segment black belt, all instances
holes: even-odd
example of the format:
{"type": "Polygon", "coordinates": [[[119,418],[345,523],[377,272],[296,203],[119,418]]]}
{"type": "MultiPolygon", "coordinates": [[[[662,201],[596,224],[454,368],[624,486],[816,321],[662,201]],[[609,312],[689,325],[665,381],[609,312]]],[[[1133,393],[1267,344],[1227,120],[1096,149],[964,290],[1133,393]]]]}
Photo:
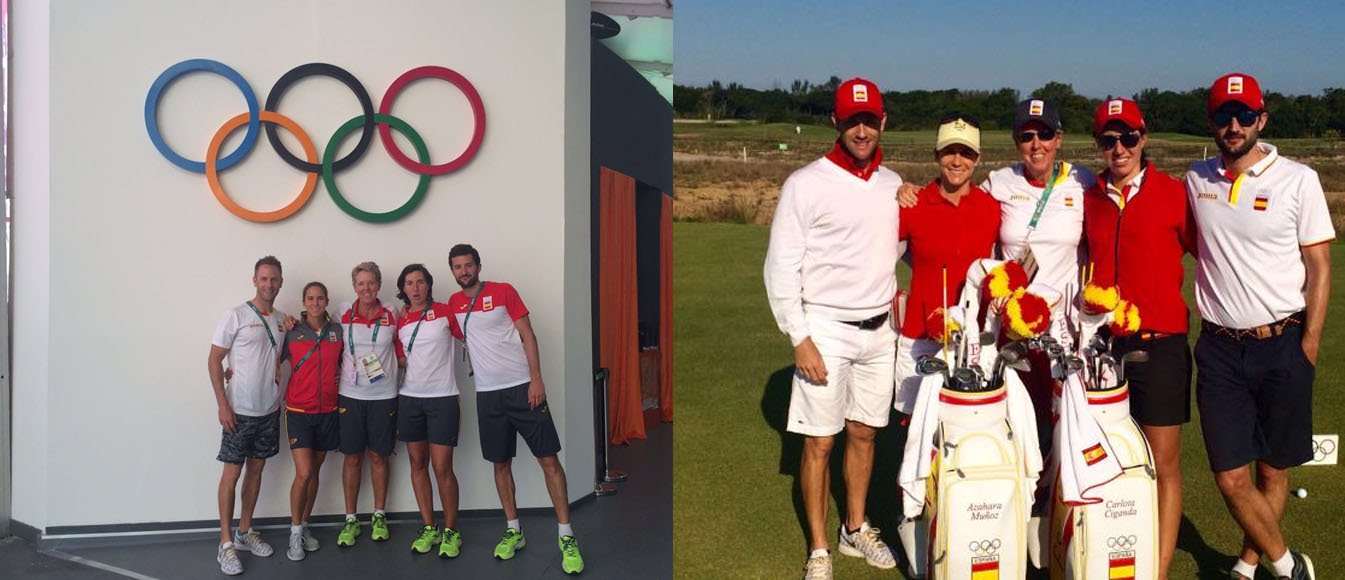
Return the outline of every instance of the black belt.
{"type": "Polygon", "coordinates": [[[845,324],[854,326],[862,330],[871,330],[876,329],[883,325],[887,320],[889,314],[887,311],[868,319],[860,321],[839,321],[845,324]]]}
{"type": "Polygon", "coordinates": [[[1264,325],[1244,329],[1240,329],[1221,326],[1207,321],[1202,321],[1202,332],[1208,332],[1218,336],[1238,341],[1245,340],[1263,340],[1282,335],[1288,327],[1300,325],[1304,322],[1304,313],[1300,311],[1284,319],[1264,325]]]}

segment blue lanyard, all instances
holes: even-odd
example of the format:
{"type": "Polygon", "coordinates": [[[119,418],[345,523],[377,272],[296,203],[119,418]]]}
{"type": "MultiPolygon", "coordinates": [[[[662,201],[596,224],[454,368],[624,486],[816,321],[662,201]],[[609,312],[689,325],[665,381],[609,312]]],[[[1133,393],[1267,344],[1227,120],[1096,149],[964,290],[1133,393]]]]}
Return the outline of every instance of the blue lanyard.
{"type": "Polygon", "coordinates": [[[268,338],[273,349],[277,348],[277,344],[269,325],[269,322],[252,303],[249,301],[245,303],[258,317],[261,321],[263,327],[266,331],[268,338]]]}
{"type": "Polygon", "coordinates": [[[422,312],[422,315],[416,325],[408,343],[406,351],[407,355],[411,354],[416,336],[421,325],[425,319],[433,305],[431,301],[422,312]]]}
{"type": "MultiPolygon", "coordinates": [[[[348,311],[350,322],[348,329],[348,336],[347,340],[349,344],[351,355],[354,356],[355,352],[355,342],[353,336],[353,330],[355,323],[355,318],[354,305],[352,305],[348,311]]],[[[378,314],[374,320],[374,329],[371,341],[371,345],[375,348],[382,319],[383,309],[378,314]]]]}

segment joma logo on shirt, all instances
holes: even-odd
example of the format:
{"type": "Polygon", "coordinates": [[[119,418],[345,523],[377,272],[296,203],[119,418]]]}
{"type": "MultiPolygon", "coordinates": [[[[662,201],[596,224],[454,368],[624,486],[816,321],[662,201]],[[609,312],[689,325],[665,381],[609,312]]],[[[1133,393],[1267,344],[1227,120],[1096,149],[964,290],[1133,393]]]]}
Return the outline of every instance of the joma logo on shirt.
{"type": "Polygon", "coordinates": [[[1197,198],[1203,200],[1207,199],[1212,200],[1217,200],[1218,198],[1217,194],[1209,192],[1202,192],[1198,194],[1197,198]]]}
{"type": "Polygon", "coordinates": [[[1021,194],[1014,194],[1010,196],[1010,200],[1029,201],[1034,201],[1031,197],[1021,194]]]}

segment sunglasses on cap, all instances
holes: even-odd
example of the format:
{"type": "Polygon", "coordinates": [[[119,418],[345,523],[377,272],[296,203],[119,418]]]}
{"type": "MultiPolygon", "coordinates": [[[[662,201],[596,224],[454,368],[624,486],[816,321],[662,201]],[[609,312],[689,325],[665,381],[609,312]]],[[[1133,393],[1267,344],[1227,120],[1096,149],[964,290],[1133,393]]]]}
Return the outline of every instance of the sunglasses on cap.
{"type": "Polygon", "coordinates": [[[1236,119],[1240,126],[1247,127],[1255,124],[1262,112],[1248,108],[1243,108],[1236,110],[1219,109],[1210,115],[1211,122],[1217,127],[1221,128],[1229,126],[1232,120],[1236,119]]]}
{"type": "Polygon", "coordinates": [[[1140,141],[1142,134],[1138,131],[1131,131],[1131,132],[1115,135],[1101,135],[1095,138],[1097,144],[1100,150],[1105,151],[1109,151],[1113,149],[1118,142],[1128,149],[1132,149],[1137,146],[1140,141]]]}
{"type": "Polygon", "coordinates": [[[1054,139],[1057,134],[1055,130],[1047,128],[1035,131],[1027,131],[1018,133],[1015,137],[1018,142],[1024,144],[1031,143],[1034,139],[1038,139],[1044,142],[1054,139]]]}

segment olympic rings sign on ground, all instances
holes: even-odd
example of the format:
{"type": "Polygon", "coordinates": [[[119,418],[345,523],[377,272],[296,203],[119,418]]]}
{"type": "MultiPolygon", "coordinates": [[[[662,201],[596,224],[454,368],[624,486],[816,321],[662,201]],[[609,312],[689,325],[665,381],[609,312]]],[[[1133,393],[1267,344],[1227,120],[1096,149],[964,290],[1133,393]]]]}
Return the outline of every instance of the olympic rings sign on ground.
{"type": "Polygon", "coordinates": [[[291,216],[304,206],[312,196],[319,174],[334,202],[349,215],[365,222],[384,223],[399,220],[417,207],[428,189],[430,177],[448,174],[467,165],[479,150],[485,131],[484,105],[474,86],[458,72],[439,66],[422,66],[403,73],[386,90],[376,113],[368,91],[350,72],[329,63],[310,63],[298,66],[281,76],[269,93],[264,107],[260,107],[253,89],[238,72],[223,63],[207,59],[191,59],[174,64],[159,75],[148,91],[144,111],[146,129],[155,148],[172,163],[191,172],[204,174],[213,194],[222,205],[236,216],[255,222],[275,222],[291,216]],[[226,121],[210,140],[204,161],[189,160],[170,148],[162,137],[157,120],[157,108],[163,92],[173,81],[195,71],[217,74],[232,82],[243,94],[248,110],[226,121]],[[409,124],[391,114],[391,107],[398,94],[410,83],[428,77],[450,82],[465,95],[472,108],[474,121],[472,137],[465,150],[455,158],[441,164],[432,164],[423,139],[409,124]],[[238,164],[252,151],[263,128],[271,145],[287,164],[309,175],[297,198],[280,209],[266,212],[244,208],[229,197],[221,185],[218,174],[238,164]],[[298,124],[278,112],[279,102],[286,91],[298,81],[308,76],[327,76],[342,82],[354,93],[363,112],[337,128],[320,158],[311,139],[298,124]],[[375,128],[384,147],[399,165],[421,177],[408,202],[395,209],[379,213],[369,212],[356,207],[342,195],[335,182],[335,174],[352,166],[366,153],[373,139],[375,128]],[[276,130],[276,126],[285,127],[299,142],[306,159],[299,159],[285,147],[276,130]],[[247,126],[243,139],[236,149],[221,157],[221,148],[226,138],[243,125],[247,126]],[[405,136],[416,151],[416,160],[407,157],[398,147],[391,134],[393,129],[405,136]],[[344,157],[335,159],[342,143],[357,128],[360,132],[359,140],[353,150],[344,157]]]}

